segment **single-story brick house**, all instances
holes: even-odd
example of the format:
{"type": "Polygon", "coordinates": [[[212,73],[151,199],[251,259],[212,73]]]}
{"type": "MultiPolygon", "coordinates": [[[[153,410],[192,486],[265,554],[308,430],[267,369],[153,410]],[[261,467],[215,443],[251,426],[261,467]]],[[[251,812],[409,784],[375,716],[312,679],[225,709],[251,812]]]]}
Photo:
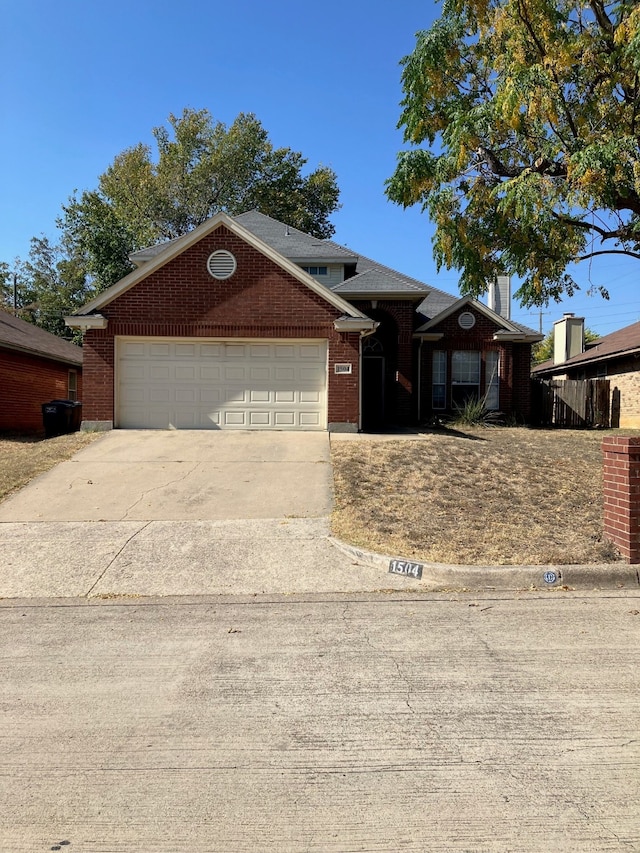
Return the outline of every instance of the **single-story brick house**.
{"type": "Polygon", "coordinates": [[[81,348],[32,324],[0,310],[0,431],[39,432],[43,429],[41,405],[54,399],[67,399],[80,400],[82,395],[82,376],[83,352],[81,348]]]}
{"type": "Polygon", "coordinates": [[[70,326],[84,330],[85,376],[83,409],[84,425],[96,428],[172,428],[309,429],[354,431],[415,424],[450,408],[467,395],[485,395],[492,407],[526,420],[530,412],[530,345],[541,338],[536,332],[509,320],[507,307],[502,314],[470,298],[457,298],[382,265],[330,240],[320,240],[253,210],[232,218],[221,212],[187,235],[131,255],[138,268],[65,320],[70,326]]]}
{"type": "Polygon", "coordinates": [[[532,376],[537,379],[605,379],[609,380],[611,397],[610,406],[612,426],[630,429],[640,429],[640,321],[586,344],[584,338],[584,318],[565,313],[563,318],[554,324],[554,358],[533,368],[532,376]]]}

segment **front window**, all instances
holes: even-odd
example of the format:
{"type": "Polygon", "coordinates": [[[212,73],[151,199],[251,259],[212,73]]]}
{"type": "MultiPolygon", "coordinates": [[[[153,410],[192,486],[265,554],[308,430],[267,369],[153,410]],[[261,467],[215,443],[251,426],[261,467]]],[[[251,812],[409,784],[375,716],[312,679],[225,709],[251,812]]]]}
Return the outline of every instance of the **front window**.
{"type": "Polygon", "coordinates": [[[485,405],[488,410],[497,411],[499,408],[499,353],[496,351],[488,351],[485,356],[485,367],[486,373],[485,384],[486,388],[485,395],[485,405]]]}
{"type": "Polygon", "coordinates": [[[433,409],[446,409],[446,352],[442,351],[433,351],[432,376],[432,405],[433,409]]]}
{"type": "Polygon", "coordinates": [[[479,399],[480,375],[480,351],[453,351],[452,356],[451,378],[452,390],[452,406],[463,406],[468,399],[479,399]]]}

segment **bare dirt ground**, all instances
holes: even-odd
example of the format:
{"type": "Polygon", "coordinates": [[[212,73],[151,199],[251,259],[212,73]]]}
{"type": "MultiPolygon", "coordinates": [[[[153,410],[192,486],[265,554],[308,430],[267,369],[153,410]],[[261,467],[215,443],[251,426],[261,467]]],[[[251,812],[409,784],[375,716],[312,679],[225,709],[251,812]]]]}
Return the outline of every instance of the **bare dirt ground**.
{"type": "Polygon", "coordinates": [[[428,562],[480,565],[605,563],[619,559],[617,553],[602,535],[602,461],[600,448],[603,432],[495,427],[445,429],[426,433],[422,440],[332,442],[336,503],[332,524],[334,535],[352,544],[375,551],[428,562]]]}
{"type": "Polygon", "coordinates": [[[22,436],[0,435],[0,500],[23,486],[35,477],[53,467],[60,462],[70,457],[77,451],[97,438],[99,434],[88,432],[77,432],[46,439],[41,436],[22,436]]]}

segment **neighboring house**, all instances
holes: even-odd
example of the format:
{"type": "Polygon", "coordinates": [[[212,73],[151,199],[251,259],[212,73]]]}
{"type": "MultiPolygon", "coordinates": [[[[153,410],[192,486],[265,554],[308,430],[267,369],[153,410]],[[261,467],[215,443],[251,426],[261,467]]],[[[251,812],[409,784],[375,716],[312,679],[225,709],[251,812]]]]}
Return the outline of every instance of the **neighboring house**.
{"type": "Polygon", "coordinates": [[[232,218],[221,212],[185,236],[131,255],[137,269],[65,320],[70,326],[84,330],[85,378],[83,412],[85,426],[100,428],[209,428],[370,430],[413,424],[449,410],[467,396],[486,395],[489,406],[526,420],[530,409],[530,351],[541,336],[473,299],[456,298],[380,264],[330,240],[320,240],[254,211],[232,218]]]}
{"type": "Polygon", "coordinates": [[[83,353],[81,348],[40,328],[0,310],[0,431],[38,432],[43,430],[42,404],[55,399],[81,399],[83,353]]]}
{"type": "Polygon", "coordinates": [[[554,358],[537,366],[532,370],[532,376],[537,379],[608,379],[610,383],[612,424],[624,428],[640,428],[640,321],[587,344],[584,341],[584,319],[566,313],[563,318],[554,324],[554,358]]]}

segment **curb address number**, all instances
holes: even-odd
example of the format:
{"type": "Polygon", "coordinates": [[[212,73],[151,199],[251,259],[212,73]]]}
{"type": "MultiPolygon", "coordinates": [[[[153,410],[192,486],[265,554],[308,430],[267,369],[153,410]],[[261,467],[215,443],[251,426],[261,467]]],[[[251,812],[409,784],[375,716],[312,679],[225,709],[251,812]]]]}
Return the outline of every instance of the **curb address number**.
{"type": "Polygon", "coordinates": [[[410,576],[417,579],[422,578],[423,564],[399,560],[390,560],[388,572],[391,573],[406,576],[410,576]]]}

